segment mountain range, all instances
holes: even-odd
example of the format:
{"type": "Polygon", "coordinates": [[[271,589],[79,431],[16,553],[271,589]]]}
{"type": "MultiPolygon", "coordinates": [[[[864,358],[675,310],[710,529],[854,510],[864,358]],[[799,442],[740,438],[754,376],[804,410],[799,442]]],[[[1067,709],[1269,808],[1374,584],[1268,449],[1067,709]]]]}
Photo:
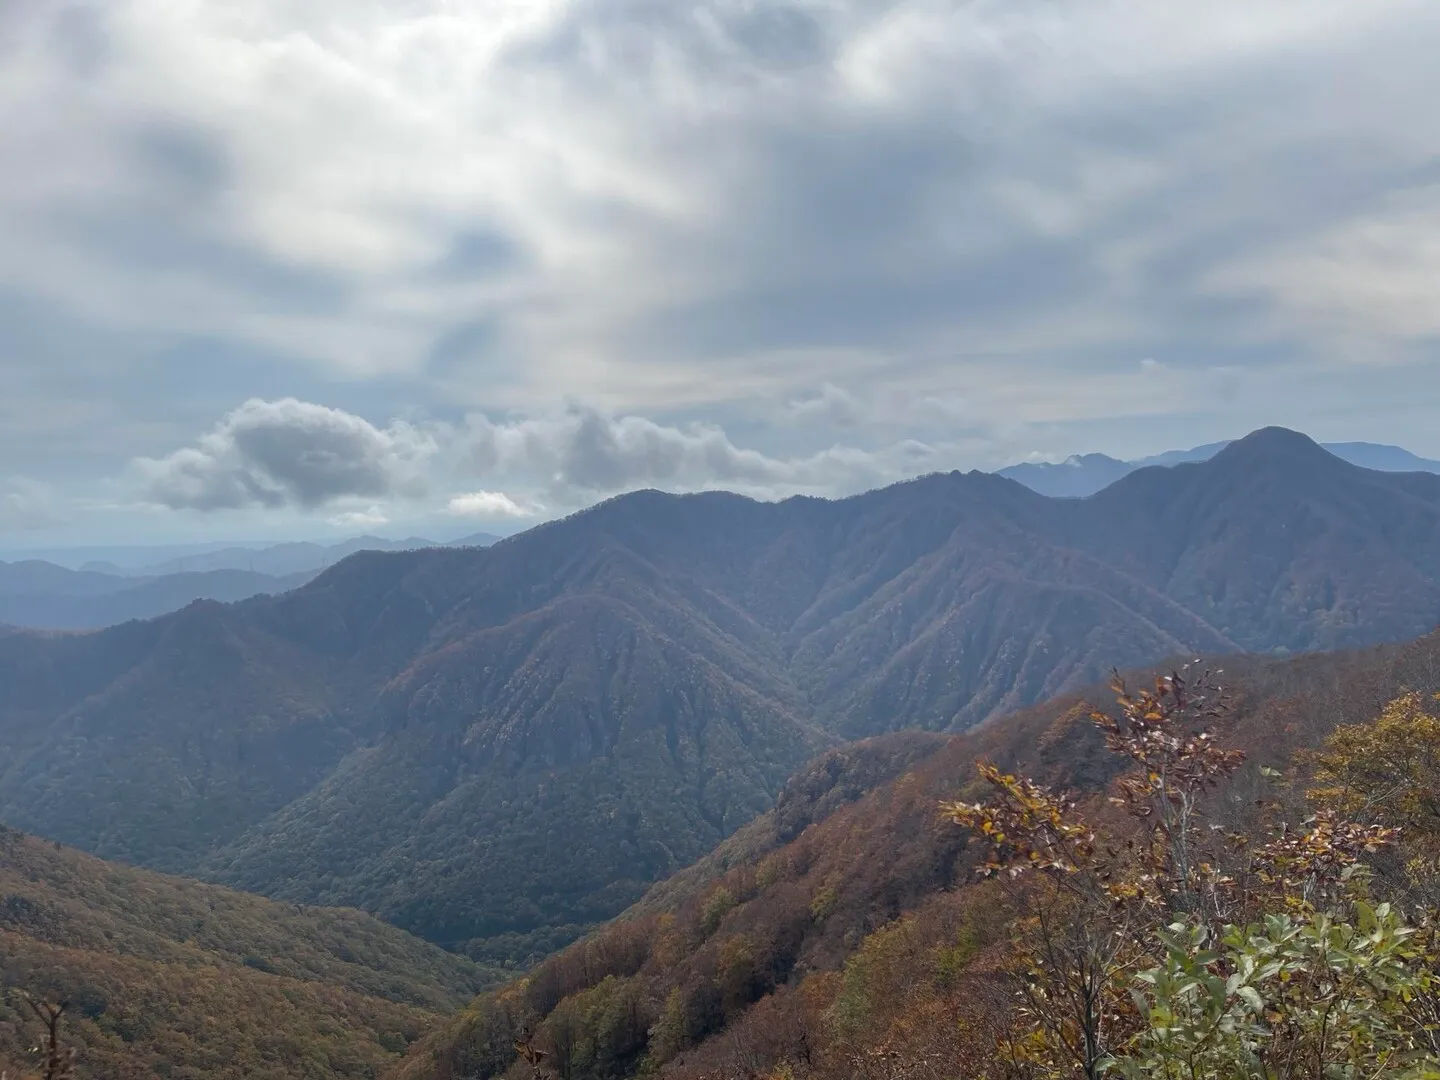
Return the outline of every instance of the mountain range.
{"type": "Polygon", "coordinates": [[[203,600],[164,617],[84,634],[0,634],[0,819],[111,858],[192,874],[295,902],[354,905],[480,959],[524,962],[623,908],[656,879],[693,862],[769,806],[796,765],[840,741],[907,728],[954,731],[1097,680],[1111,665],[1134,666],[1173,654],[1330,649],[1417,636],[1440,622],[1440,475],[1363,470],[1291,431],[1265,428],[1197,463],[1137,469],[1089,499],[1048,499],[1007,478],[983,473],[934,475],[836,502],[805,497],[767,504],[732,495],[635,492],[484,548],[357,553],[293,592],[227,605],[203,600]]]}
{"type": "Polygon", "coordinates": [[[77,570],[37,558],[0,564],[0,623],[46,630],[80,630],[102,628],[135,619],[147,619],[174,611],[198,599],[232,602],[263,594],[281,593],[307,582],[328,566],[361,550],[401,550],[437,546],[466,547],[492,544],[496,538],[482,532],[442,546],[418,537],[397,542],[364,535],[336,545],[290,543],[258,548],[228,547],[192,553],[128,571],[114,564],[91,562],[77,570]]]}
{"type": "Polygon", "coordinates": [[[110,562],[90,561],[80,568],[145,577],[222,570],[245,570],[276,576],[304,573],[314,574],[360,551],[396,551],[433,547],[465,547],[488,546],[500,538],[495,535],[481,532],[443,543],[417,536],[396,540],[370,535],[364,535],[329,544],[300,541],[256,546],[240,545],[213,547],[171,555],[154,561],[145,560],[146,548],[129,552],[128,566],[110,562]]]}
{"type": "MultiPolygon", "coordinates": [[[[1170,451],[1134,461],[1124,461],[1099,453],[1073,455],[1061,462],[1025,462],[999,470],[998,474],[1017,481],[1042,494],[1054,497],[1082,498],[1096,493],[1137,469],[1153,466],[1170,466],[1208,460],[1227,446],[1230,442],[1216,442],[1186,450],[1170,451]]],[[[1323,447],[1341,459],[1368,469],[1391,472],[1421,472],[1440,473],[1440,461],[1422,458],[1400,447],[1362,442],[1325,443],[1323,447]]]]}
{"type": "Polygon", "coordinates": [[[152,545],[99,545],[0,550],[0,558],[11,561],[47,562],[69,569],[98,572],[105,575],[151,577],[173,573],[225,569],[245,570],[281,576],[302,571],[316,572],[359,550],[406,550],[418,547],[449,546],[485,546],[500,538],[484,531],[441,542],[416,535],[398,540],[366,534],[332,542],[289,541],[285,542],[230,540],[152,545]]]}
{"type": "Polygon", "coordinates": [[[303,572],[280,577],[240,570],[219,570],[148,577],[122,577],[90,571],[74,571],[43,562],[0,563],[0,622],[41,630],[82,630],[102,628],[137,619],[146,619],[172,612],[202,598],[231,603],[258,595],[284,592],[311,579],[315,574],[303,572]]]}

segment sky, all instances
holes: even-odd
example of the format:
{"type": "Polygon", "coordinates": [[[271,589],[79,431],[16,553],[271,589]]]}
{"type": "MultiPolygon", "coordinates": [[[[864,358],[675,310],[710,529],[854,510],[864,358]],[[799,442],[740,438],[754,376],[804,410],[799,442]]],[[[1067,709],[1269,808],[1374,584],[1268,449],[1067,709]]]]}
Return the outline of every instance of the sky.
{"type": "Polygon", "coordinates": [[[1130,458],[1283,424],[1328,441],[1371,439],[1440,458],[1440,5],[1431,0],[779,0],[6,0],[0,4],[0,548],[232,538],[509,532],[632,488],[841,495],[934,470],[988,468],[1091,450],[1130,458]]]}

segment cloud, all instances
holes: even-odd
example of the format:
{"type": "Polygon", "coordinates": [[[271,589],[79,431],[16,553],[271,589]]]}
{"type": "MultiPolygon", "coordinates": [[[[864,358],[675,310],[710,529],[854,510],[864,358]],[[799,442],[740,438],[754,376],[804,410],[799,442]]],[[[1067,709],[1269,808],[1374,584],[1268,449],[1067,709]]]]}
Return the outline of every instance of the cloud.
{"type": "Polygon", "coordinates": [[[533,517],[543,512],[543,508],[533,504],[522,505],[505,493],[497,491],[476,491],[453,496],[447,504],[447,512],[455,516],[483,518],[522,518],[533,517]]]}
{"type": "Polygon", "coordinates": [[[64,502],[59,493],[50,485],[22,477],[12,477],[0,481],[0,532],[38,530],[63,523],[66,519],[64,502]]]}
{"type": "Polygon", "coordinates": [[[768,499],[797,493],[842,494],[939,468],[975,449],[955,444],[930,445],[910,438],[874,448],[834,445],[812,453],[782,456],[736,445],[722,427],[706,422],[672,426],[638,415],[612,415],[588,404],[573,403],[561,413],[496,422],[481,414],[468,418],[469,463],[480,476],[518,477],[545,489],[554,503],[573,506],[602,495],[648,486],[678,491],[724,488],[768,499]]]}
{"type": "MultiPolygon", "coordinates": [[[[461,364],[445,348],[447,385],[470,406],[542,407],[552,385],[623,410],[734,401],[760,380],[783,396],[827,377],[802,359],[839,346],[870,346],[863,381],[881,383],[896,366],[922,366],[931,379],[965,378],[969,356],[1007,352],[1015,364],[1042,362],[1056,349],[1144,347],[1203,336],[1213,355],[1265,313],[1208,309],[1202,276],[1286,239],[1361,218],[1375,198],[1414,183],[1440,133],[1430,41],[1440,13],[1422,0],[1328,0],[1255,9],[1251,0],[1216,0],[1200,12],[1106,1],[716,0],[677,6],[662,0],[454,5],[432,0],[254,2],[238,21],[211,4],[11,4],[0,20],[9,75],[0,87],[0,163],[0,211],[17,224],[0,259],[0,278],[110,325],[241,338],[344,375],[427,377],[427,357],[466,325],[488,328],[461,364]],[[1334,70],[1359,72],[1340,101],[1331,91],[1334,70]],[[779,352],[792,367],[760,371],[779,352]]],[[[1295,320],[1283,346],[1306,348],[1325,332],[1318,322],[1295,320]]]]}
{"type": "Polygon", "coordinates": [[[371,506],[366,509],[346,511],[332,515],[327,519],[331,525],[349,528],[375,528],[389,523],[389,517],[379,506],[371,506]]]}
{"type": "MultiPolygon", "coordinates": [[[[471,5],[431,0],[253,0],[238,19],[222,5],[131,0],[0,3],[0,459],[42,452],[93,485],[115,461],[143,455],[152,496],[170,506],[306,506],[357,486],[394,518],[390,481],[330,478],[300,483],[231,445],[168,452],[244,397],[324,400],[355,416],[488,414],[529,442],[524,489],[486,472],[485,489],[575,499],[625,483],[822,492],[892,475],[911,454],[934,466],[984,464],[1005,454],[976,444],[980,427],[1012,447],[1051,446],[1135,456],[1277,420],[1344,438],[1378,437],[1344,417],[1386,416],[1386,435],[1439,454],[1422,402],[1440,386],[1434,367],[1357,371],[1372,357],[1422,356],[1436,333],[1434,192],[1440,7],[1428,0],[1217,1],[1185,8],[1111,0],[507,0],[471,5]],[[589,403],[601,421],[552,412],[560,392],[589,403]],[[1164,358],[1146,386],[1135,383],[1145,356],[1164,358]]],[[[451,494],[441,449],[422,467],[378,470],[451,494]]]]}
{"type": "Polygon", "coordinates": [[[346,497],[420,497],[427,489],[427,465],[439,448],[434,433],[398,420],[383,430],[348,412],[290,398],[277,401],[249,400],[232,412],[195,444],[160,458],[140,458],[133,464],[142,481],[144,499],[174,509],[210,510],[288,506],[313,509],[346,497]]]}
{"type": "Polygon", "coordinates": [[[470,414],[461,425],[391,421],[383,427],[341,409],[290,399],[245,401],[194,443],[160,457],[139,457],[130,464],[141,502],[153,508],[179,510],[327,511],[326,521],[341,527],[374,527],[418,511],[439,492],[440,505],[449,516],[503,519],[535,518],[580,507],[608,495],[648,486],[679,492],[722,488],[769,499],[796,494],[843,495],[937,469],[956,467],[993,448],[993,440],[978,434],[931,442],[902,437],[866,444],[836,444],[789,454],[768,453],[737,443],[723,427],[711,422],[666,423],[634,413],[613,414],[593,404],[573,401],[561,410],[494,419],[482,413],[470,414]],[[477,477],[490,482],[482,489],[467,487],[477,477]]]}
{"type": "Polygon", "coordinates": [[[793,418],[801,422],[829,424],[841,428],[851,428],[861,422],[863,415],[862,407],[850,393],[827,381],[816,394],[795,399],[788,403],[788,411],[793,418]]]}
{"type": "MultiPolygon", "coordinates": [[[[1440,339],[1440,294],[1435,283],[1440,280],[1440,184],[1431,184],[1379,202],[1362,217],[1309,236],[1300,237],[1217,272],[1209,282],[1216,291],[1269,299],[1278,320],[1294,324],[1327,326],[1348,344],[1386,342],[1397,346],[1440,339]]],[[[1392,356],[1399,350],[1393,348],[1384,351],[1392,356]]]]}

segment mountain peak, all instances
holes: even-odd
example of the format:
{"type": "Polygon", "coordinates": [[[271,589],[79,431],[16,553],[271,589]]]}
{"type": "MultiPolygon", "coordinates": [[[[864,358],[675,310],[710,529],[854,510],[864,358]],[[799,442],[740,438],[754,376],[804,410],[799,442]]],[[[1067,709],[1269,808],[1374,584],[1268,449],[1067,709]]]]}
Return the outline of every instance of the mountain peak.
{"type": "Polygon", "coordinates": [[[1225,446],[1211,460],[1217,463],[1248,463],[1263,459],[1311,463],[1337,463],[1341,460],[1305,434],[1279,426],[1271,426],[1259,429],[1225,446]]]}

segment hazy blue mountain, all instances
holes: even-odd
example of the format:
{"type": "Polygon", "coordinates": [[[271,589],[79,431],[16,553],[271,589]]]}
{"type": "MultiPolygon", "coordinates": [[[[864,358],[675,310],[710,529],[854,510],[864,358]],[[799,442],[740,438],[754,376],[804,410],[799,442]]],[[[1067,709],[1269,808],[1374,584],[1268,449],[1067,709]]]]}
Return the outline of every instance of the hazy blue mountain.
{"type": "Polygon", "coordinates": [[[1168,467],[1186,463],[1206,461],[1230,444],[1229,440],[1206,444],[1185,450],[1173,450],[1129,462],[1132,469],[1151,466],[1164,466],[1168,467]]]}
{"type": "Polygon", "coordinates": [[[479,531],[454,541],[440,542],[418,536],[395,540],[363,535],[334,543],[235,541],[188,544],[95,546],[0,552],[0,558],[12,563],[42,561],[60,567],[119,577],[153,577],[167,574],[216,570],[243,570],[282,576],[302,571],[318,571],[359,550],[399,550],[443,546],[487,546],[501,537],[479,531]]]}
{"type": "Polygon", "coordinates": [[[1059,463],[1023,463],[999,470],[998,475],[1013,479],[1042,494],[1053,497],[1085,497],[1128,474],[1134,467],[1129,463],[1098,453],[1074,455],[1059,463]]]}
{"type": "Polygon", "coordinates": [[[1324,443],[1325,448],[1345,460],[1368,469],[1389,472],[1423,472],[1440,473],[1440,461],[1420,457],[1400,447],[1362,442],[1324,443]]]}
{"type": "Polygon", "coordinates": [[[448,543],[441,543],[421,537],[412,537],[396,540],[367,535],[328,545],[309,542],[289,542],[256,549],[237,547],[187,556],[146,567],[142,572],[152,575],[211,570],[242,569],[273,575],[291,575],[304,572],[316,573],[360,551],[399,551],[438,547],[488,546],[500,538],[488,533],[476,533],[448,543]]]}
{"type": "Polygon", "coordinates": [[[310,542],[289,542],[261,548],[233,547],[176,558],[142,568],[141,573],[152,576],[189,572],[242,569],[272,575],[287,575],[304,572],[314,573],[333,565],[348,556],[362,550],[392,551],[441,546],[434,541],[418,537],[395,540],[366,535],[329,545],[310,542]]]}
{"type": "Polygon", "coordinates": [[[135,579],[88,570],[76,571],[41,560],[32,559],[15,562],[0,562],[0,596],[29,595],[48,595],[74,597],[101,596],[121,591],[135,586],[135,579]]]}
{"type": "Polygon", "coordinates": [[[274,541],[230,541],[149,545],[113,544],[0,550],[0,559],[12,562],[40,560],[63,567],[120,576],[131,576],[142,572],[144,567],[174,559],[234,547],[257,549],[273,546],[274,541]]]}
{"type": "Polygon", "coordinates": [[[56,567],[50,568],[72,576],[73,581],[33,572],[29,577],[52,582],[52,591],[28,591],[12,587],[19,575],[5,573],[17,567],[34,568],[32,564],[0,564],[0,621],[14,626],[43,630],[88,630],[110,626],[136,619],[147,619],[173,612],[197,600],[233,602],[261,595],[283,593],[312,579],[314,572],[302,572],[281,577],[239,570],[222,570],[164,575],[156,578],[111,577],[56,567]],[[94,579],[109,578],[97,585],[94,579]]]}
{"type": "MultiPolygon", "coordinates": [[[[1042,494],[1054,497],[1087,497],[1100,491],[1136,469],[1155,466],[1172,467],[1183,464],[1208,461],[1232,443],[1225,441],[1206,444],[1185,450],[1174,450],[1127,462],[1099,453],[1074,455],[1059,463],[1022,463],[999,470],[997,474],[1012,479],[1042,494]]],[[[1321,443],[1326,450],[1345,461],[1363,468],[1385,472],[1426,472],[1440,474],[1440,461],[1423,458],[1401,447],[1363,442],[1321,443]]]]}
{"type": "Polygon", "coordinates": [[[189,552],[153,566],[149,572],[124,571],[115,563],[96,560],[77,570],[36,559],[0,564],[0,623],[41,630],[86,630],[167,614],[200,599],[233,602],[259,595],[283,593],[304,583],[329,566],[360,550],[408,550],[431,547],[487,547],[499,537],[478,532],[441,546],[418,537],[394,542],[375,537],[360,537],[334,545],[293,543],[254,548],[238,546],[189,552]]]}

